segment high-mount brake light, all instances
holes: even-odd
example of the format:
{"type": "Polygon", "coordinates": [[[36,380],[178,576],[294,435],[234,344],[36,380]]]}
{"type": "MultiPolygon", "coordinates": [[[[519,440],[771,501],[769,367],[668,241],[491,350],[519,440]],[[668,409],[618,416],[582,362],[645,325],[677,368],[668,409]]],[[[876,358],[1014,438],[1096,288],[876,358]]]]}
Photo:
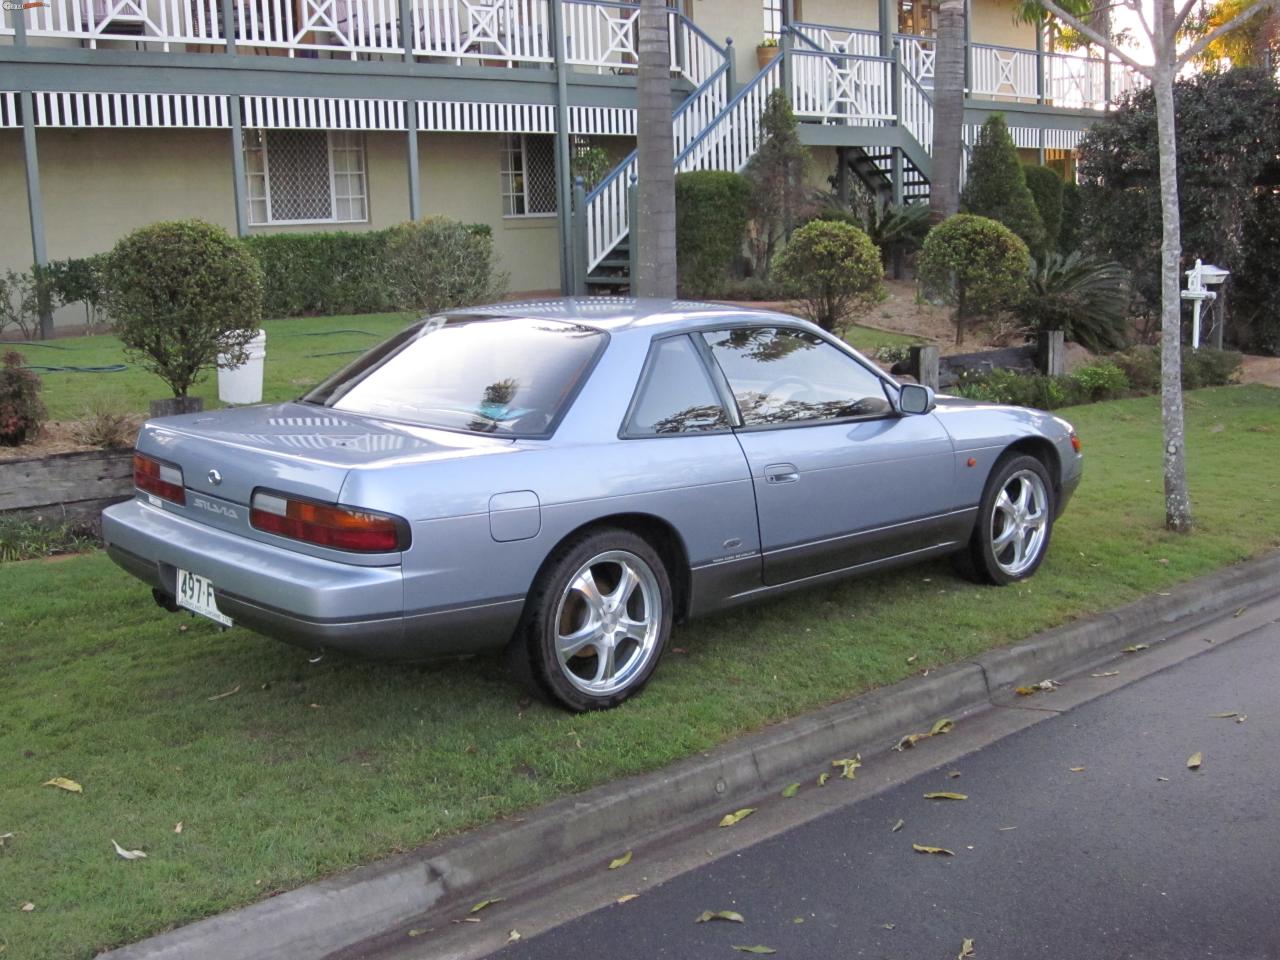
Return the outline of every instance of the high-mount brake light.
{"type": "Polygon", "coordinates": [[[178,466],[164,462],[140,453],[135,452],[133,458],[133,475],[135,487],[142,491],[180,505],[185,505],[185,494],[182,470],[178,466]]]}
{"type": "Polygon", "coordinates": [[[407,522],[395,516],[354,508],[316,502],[260,489],[252,495],[250,522],[254,528],[288,538],[338,550],[366,553],[384,553],[407,549],[409,542],[409,530],[407,522]]]}

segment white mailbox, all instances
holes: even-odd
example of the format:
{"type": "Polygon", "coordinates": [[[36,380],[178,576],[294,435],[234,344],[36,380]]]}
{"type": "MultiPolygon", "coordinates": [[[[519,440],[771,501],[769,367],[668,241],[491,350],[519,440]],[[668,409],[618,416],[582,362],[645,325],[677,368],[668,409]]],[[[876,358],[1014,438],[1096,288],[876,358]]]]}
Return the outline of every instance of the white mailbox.
{"type": "Polygon", "coordinates": [[[1201,305],[1205,302],[1214,302],[1218,294],[1208,287],[1221,285],[1230,274],[1229,270],[1210,264],[1205,264],[1198,258],[1193,268],[1185,272],[1187,277],[1187,288],[1181,292],[1182,298],[1192,301],[1193,316],[1192,343],[1193,349],[1198,349],[1200,344],[1201,322],[1201,305]]]}

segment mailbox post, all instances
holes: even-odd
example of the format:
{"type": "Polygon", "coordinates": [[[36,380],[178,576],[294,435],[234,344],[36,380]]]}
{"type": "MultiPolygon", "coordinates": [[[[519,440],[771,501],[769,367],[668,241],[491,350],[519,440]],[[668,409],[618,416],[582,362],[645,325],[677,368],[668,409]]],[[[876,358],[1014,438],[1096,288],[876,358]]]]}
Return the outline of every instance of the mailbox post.
{"type": "Polygon", "coordinates": [[[1229,270],[1210,264],[1204,264],[1198,257],[1193,268],[1185,272],[1187,277],[1187,288],[1181,292],[1182,298],[1192,301],[1193,318],[1192,331],[1192,349],[1199,349],[1201,334],[1201,314],[1202,304],[1206,302],[1213,303],[1219,295],[1208,287],[1221,285],[1230,274],[1229,270]]]}

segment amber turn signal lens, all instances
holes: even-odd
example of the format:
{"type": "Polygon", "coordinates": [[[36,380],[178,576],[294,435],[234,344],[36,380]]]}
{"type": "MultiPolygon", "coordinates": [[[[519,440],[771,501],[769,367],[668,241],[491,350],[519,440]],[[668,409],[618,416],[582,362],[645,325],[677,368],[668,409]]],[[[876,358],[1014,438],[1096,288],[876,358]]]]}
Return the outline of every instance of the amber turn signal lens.
{"type": "Polygon", "coordinates": [[[1076,453],[1080,453],[1082,449],[1082,444],[1078,436],[1074,433],[1071,433],[1070,439],[1073,449],[1076,453]]]}
{"type": "Polygon", "coordinates": [[[266,491],[256,491],[252,498],[250,521],[255,528],[292,539],[334,549],[355,552],[380,553],[404,550],[409,546],[409,530],[407,522],[395,516],[306,500],[266,491]]]}

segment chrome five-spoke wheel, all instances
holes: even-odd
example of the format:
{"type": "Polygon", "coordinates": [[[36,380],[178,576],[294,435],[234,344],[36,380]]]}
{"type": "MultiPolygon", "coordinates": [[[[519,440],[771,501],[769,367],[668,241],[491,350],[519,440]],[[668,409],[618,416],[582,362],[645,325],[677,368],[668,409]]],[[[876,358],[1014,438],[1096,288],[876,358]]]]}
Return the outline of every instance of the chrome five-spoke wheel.
{"type": "Polygon", "coordinates": [[[590,531],[561,547],[548,561],[528,602],[521,655],[515,662],[524,665],[536,689],[568,708],[580,711],[612,707],[641,690],[653,672],[669,639],[673,610],[671,583],[664,561],[648,541],[630,530],[608,528],[590,531]]]}
{"type": "Polygon", "coordinates": [[[593,557],[581,565],[562,592],[556,617],[556,655],[564,676],[576,689],[594,696],[608,696],[624,689],[648,664],[658,646],[663,606],[655,574],[643,559],[625,550],[611,550],[593,557]]]}
{"type": "Polygon", "coordinates": [[[990,533],[992,553],[996,563],[1005,574],[1012,578],[1019,578],[1035,565],[1043,551],[1048,532],[1049,518],[1049,499],[1044,481],[1040,475],[1030,469],[1022,469],[1007,478],[996,498],[991,516],[990,533]]]}

